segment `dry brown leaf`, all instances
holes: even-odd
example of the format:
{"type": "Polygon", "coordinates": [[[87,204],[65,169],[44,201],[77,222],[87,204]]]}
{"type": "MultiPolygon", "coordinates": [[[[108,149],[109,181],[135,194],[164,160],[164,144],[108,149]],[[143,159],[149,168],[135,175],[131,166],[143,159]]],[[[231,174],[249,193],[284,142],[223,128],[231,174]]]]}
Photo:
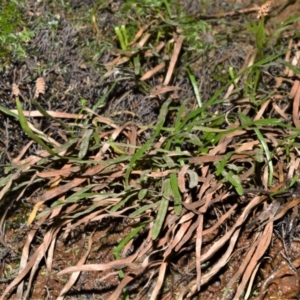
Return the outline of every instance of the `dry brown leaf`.
{"type": "Polygon", "coordinates": [[[196,273],[197,271],[196,283],[197,291],[200,291],[201,283],[201,253],[203,234],[202,236],[203,230],[203,221],[204,219],[203,214],[200,214],[198,218],[199,220],[199,221],[196,233],[196,250],[195,248],[196,256],[196,273]]]}
{"type": "Polygon", "coordinates": [[[172,86],[158,86],[150,92],[150,97],[154,97],[164,94],[168,92],[170,92],[182,89],[180,87],[172,86]]]}
{"type": "Polygon", "coordinates": [[[152,20],[149,24],[145,25],[139,29],[139,30],[136,34],[134,38],[128,45],[129,46],[134,45],[137,41],[149,27],[158,22],[156,20],[152,20]]]}
{"type": "Polygon", "coordinates": [[[1,296],[0,300],[4,300],[5,298],[15,286],[19,284],[28,273],[31,270],[31,274],[28,285],[27,294],[29,293],[34,275],[38,267],[40,261],[44,256],[46,252],[51,241],[52,234],[48,232],[47,232],[43,243],[37,248],[35,252],[31,257],[29,261],[24,268],[20,272],[16,278],[7,286],[5,290],[1,296]]]}
{"type": "Polygon", "coordinates": [[[151,36],[151,34],[147,33],[140,39],[140,40],[137,44],[136,42],[136,46],[139,48],[142,48],[144,46],[151,36]]]}
{"type": "Polygon", "coordinates": [[[243,275],[241,283],[239,284],[235,295],[233,299],[234,300],[239,300],[241,296],[245,289],[246,285],[249,281],[253,273],[253,272],[257,271],[257,265],[262,256],[263,256],[268,248],[271,241],[273,230],[273,223],[269,222],[266,226],[262,235],[260,236],[258,245],[255,252],[250,261],[243,275]]]}
{"type": "Polygon", "coordinates": [[[228,241],[235,231],[238,228],[243,224],[247,217],[250,212],[256,206],[268,198],[265,196],[258,196],[253,198],[245,208],[242,213],[236,221],[234,225],[217,241],[212,246],[207,252],[202,255],[201,259],[201,263],[202,263],[211,258],[220,248],[222,246],[228,241]]]}
{"type": "Polygon", "coordinates": [[[234,151],[239,152],[244,152],[249,150],[253,150],[253,148],[256,144],[257,145],[261,143],[257,140],[255,140],[253,141],[245,142],[239,147],[234,151]]]}
{"type": "Polygon", "coordinates": [[[272,105],[275,111],[282,117],[286,120],[288,120],[288,116],[285,112],[285,110],[289,107],[287,106],[283,109],[280,108],[277,104],[273,102],[272,105]]]}
{"type": "Polygon", "coordinates": [[[294,124],[296,127],[296,128],[300,129],[299,113],[300,97],[300,89],[299,82],[300,81],[296,80],[298,83],[298,88],[293,100],[293,108],[292,115],[294,124]]]}
{"type": "Polygon", "coordinates": [[[208,188],[211,186],[211,181],[213,181],[213,178],[214,176],[210,174],[205,178],[205,180],[201,186],[201,187],[198,193],[198,199],[203,199],[203,197],[208,188]]]}
{"type": "Polygon", "coordinates": [[[118,285],[114,292],[107,300],[112,300],[121,299],[119,298],[122,293],[124,288],[134,279],[134,277],[129,275],[126,275],[118,285]]]}
{"type": "MultiPolygon", "coordinates": [[[[52,270],[52,266],[54,254],[55,247],[57,240],[57,235],[54,235],[49,247],[49,249],[47,253],[46,264],[46,266],[48,274],[50,274],[52,270]]],[[[53,210],[49,219],[53,219],[53,218],[61,213],[62,207],[58,207],[53,210]]],[[[59,200],[62,200],[66,197],[63,197],[59,200]]]]}
{"type": "Polygon", "coordinates": [[[180,51],[183,43],[184,37],[185,36],[179,36],[176,41],[174,47],[173,53],[169,66],[166,77],[164,83],[164,85],[168,85],[171,79],[176,63],[179,56],[180,51]]]}
{"type": "Polygon", "coordinates": [[[153,291],[152,292],[150,299],[151,300],[156,300],[160,290],[164,282],[165,275],[167,266],[167,264],[166,262],[162,262],[160,266],[159,273],[159,275],[153,291]]]}
{"type": "Polygon", "coordinates": [[[80,167],[78,166],[73,166],[70,164],[63,166],[63,168],[59,170],[55,170],[42,172],[38,172],[36,173],[38,177],[43,178],[47,178],[60,176],[67,177],[71,175],[73,173],[80,171],[80,167]]]}
{"type": "MultiPolygon", "coordinates": [[[[47,256],[46,255],[47,251],[53,239],[53,237],[57,235],[60,230],[60,228],[56,228],[56,229],[48,231],[44,236],[44,240],[41,246],[36,250],[38,254],[37,255],[31,268],[30,269],[30,273],[29,280],[27,285],[27,289],[24,296],[25,299],[28,299],[30,292],[31,294],[31,289],[33,281],[39,268],[40,263],[42,259],[47,256]]],[[[29,261],[28,264],[30,263],[29,261]]]]}
{"type": "Polygon", "coordinates": [[[18,156],[12,160],[12,162],[14,165],[18,165],[18,163],[26,153],[30,147],[34,142],[35,141],[31,141],[27,143],[21,150],[18,156]]]}
{"type": "MultiPolygon", "coordinates": [[[[190,226],[191,226],[192,220],[191,220],[184,222],[176,233],[174,238],[163,255],[165,261],[167,258],[172,252],[176,246],[182,239],[185,235],[190,226]]],[[[177,227],[176,225],[174,229],[178,228],[177,227]]],[[[195,214],[189,214],[193,216],[195,214]]]]}
{"type": "Polygon", "coordinates": [[[293,85],[291,89],[289,94],[289,98],[292,99],[294,98],[298,90],[300,85],[300,81],[299,80],[295,80],[293,83],[293,85]]]}
{"type": "MultiPolygon", "coordinates": [[[[21,260],[20,258],[19,275],[26,267],[26,266],[30,253],[31,244],[36,234],[40,227],[48,217],[48,215],[44,215],[37,223],[37,226],[28,233],[26,239],[24,247],[23,245],[21,260]]],[[[18,299],[22,299],[23,293],[24,281],[23,281],[18,285],[17,292],[17,297],[18,299]]],[[[25,273],[24,277],[26,275],[25,273]]]]}
{"type": "Polygon", "coordinates": [[[259,237],[260,237],[262,233],[256,233],[254,238],[251,240],[251,244],[247,253],[245,257],[243,258],[242,263],[238,270],[230,280],[227,285],[228,288],[233,288],[234,285],[238,282],[239,282],[240,278],[245,271],[245,270],[255,251],[259,242],[259,237]]]}
{"type": "Polygon", "coordinates": [[[125,258],[110,262],[101,264],[85,264],[87,265],[69,267],[57,273],[58,276],[73,272],[84,271],[102,271],[112,269],[121,269],[125,267],[128,267],[133,269],[138,269],[139,266],[137,264],[133,264],[133,261],[135,261],[137,256],[138,256],[138,252],[132,255],[125,258]]]}
{"type": "MultiPolygon", "coordinates": [[[[156,178],[165,177],[172,173],[176,173],[176,170],[167,170],[165,171],[154,171],[150,173],[146,174],[148,178],[149,177],[156,178]]],[[[143,171],[136,170],[131,172],[133,174],[143,174],[143,171]]]]}
{"type": "Polygon", "coordinates": [[[109,71],[103,75],[105,77],[103,78],[108,77],[110,76],[112,72],[114,72],[113,68],[118,65],[124,64],[125,62],[129,61],[130,57],[130,53],[127,53],[127,56],[119,56],[112,61],[108,63],[104,64],[105,68],[109,71]]]}
{"type": "Polygon", "coordinates": [[[198,216],[197,220],[190,225],[188,232],[184,235],[182,239],[175,248],[175,252],[178,252],[183,246],[186,242],[190,240],[190,239],[194,233],[194,232],[198,226],[198,225],[200,221],[198,216]]]}
{"type": "Polygon", "coordinates": [[[189,158],[189,162],[192,163],[200,164],[205,163],[213,162],[217,162],[221,161],[224,157],[224,155],[202,155],[204,156],[196,157],[189,158]]]}
{"type": "Polygon", "coordinates": [[[10,177],[10,178],[4,187],[1,189],[0,194],[0,199],[3,199],[3,197],[10,188],[13,182],[18,178],[19,178],[20,174],[29,167],[26,165],[21,167],[10,177]]]}
{"type": "Polygon", "coordinates": [[[209,228],[204,230],[203,232],[203,236],[213,234],[213,232],[217,230],[218,227],[222,226],[222,224],[224,224],[226,219],[230,217],[230,216],[237,207],[239,205],[235,204],[227,211],[227,212],[223,214],[215,224],[209,228]]]}
{"type": "MultiPolygon", "coordinates": [[[[158,53],[164,48],[165,44],[165,42],[160,42],[159,45],[158,44],[155,48],[155,52],[158,53]]],[[[153,57],[154,55],[153,51],[149,49],[150,50],[145,51],[144,56],[145,58],[149,57],[153,57]]]]}
{"type": "Polygon", "coordinates": [[[268,100],[262,104],[259,110],[253,120],[256,121],[256,120],[260,120],[264,114],[266,109],[267,109],[268,105],[269,105],[271,101],[270,99],[268,100]]]}
{"type": "MultiPolygon", "coordinates": [[[[69,182],[64,185],[59,186],[45,192],[39,199],[40,201],[38,202],[42,203],[61,195],[74,188],[87,180],[87,178],[74,178],[73,180],[69,182]]],[[[101,166],[102,168],[104,167],[102,166],[101,166]]]]}
{"type": "MultiPolygon", "coordinates": [[[[62,112],[51,111],[47,111],[48,114],[56,118],[77,119],[83,119],[87,117],[87,116],[75,114],[62,112]]],[[[45,116],[38,111],[23,111],[24,116],[27,117],[43,117],[45,116]]],[[[14,109],[9,110],[14,114],[18,115],[18,111],[14,109]]]]}
{"type": "Polygon", "coordinates": [[[135,149],[134,146],[138,145],[137,144],[137,127],[133,124],[129,126],[130,130],[128,134],[129,140],[129,145],[133,146],[133,147],[129,147],[128,150],[129,155],[133,155],[135,153],[135,149]]]}
{"type": "Polygon", "coordinates": [[[178,174],[178,186],[180,190],[183,194],[187,192],[186,184],[186,180],[185,177],[189,168],[189,165],[186,165],[182,167],[178,174]]]}
{"type": "MultiPolygon", "coordinates": [[[[226,251],[215,265],[206,273],[201,277],[201,285],[208,283],[210,279],[214,277],[220,269],[224,267],[228,262],[233,251],[235,245],[239,236],[240,230],[240,228],[235,231],[230,239],[229,244],[226,250],[226,251]]],[[[191,297],[197,291],[197,287],[196,280],[193,280],[189,285],[187,289],[180,294],[179,299],[187,299],[183,297],[188,293],[187,297],[191,297]]]]}
{"type": "Polygon", "coordinates": [[[204,213],[206,212],[208,208],[212,203],[215,199],[213,198],[215,195],[217,190],[219,190],[223,185],[224,184],[219,184],[216,182],[215,181],[215,185],[210,188],[205,195],[205,201],[201,207],[200,206],[199,211],[200,213],[204,213]]]}
{"type": "MultiPolygon", "coordinates": [[[[125,124],[121,126],[117,126],[110,136],[110,141],[115,141],[120,134],[122,133],[126,136],[128,136],[127,132],[124,130],[128,128],[129,126],[129,131],[131,131],[133,127],[134,128],[136,124],[134,122],[130,121],[131,122],[126,122],[125,124]]],[[[106,142],[108,143],[104,143],[102,147],[100,149],[98,153],[95,157],[95,161],[96,160],[100,159],[103,155],[105,153],[106,153],[111,146],[110,143],[106,142]]],[[[130,148],[134,151],[135,151],[133,146],[130,148]]]]}
{"type": "MultiPolygon", "coordinates": [[[[71,274],[71,275],[68,282],[65,285],[57,298],[57,300],[63,300],[65,296],[65,295],[72,287],[78,278],[80,274],[80,272],[75,272],[71,274]]],[[[80,266],[84,264],[91,250],[93,241],[92,238],[93,238],[93,234],[91,234],[91,235],[89,238],[88,245],[88,249],[85,254],[81,257],[77,264],[77,266],[80,266]]]]}
{"type": "Polygon", "coordinates": [[[158,72],[165,67],[165,63],[163,62],[161,63],[152,69],[146,72],[140,79],[142,81],[144,81],[150,78],[156,74],[158,72]]]}

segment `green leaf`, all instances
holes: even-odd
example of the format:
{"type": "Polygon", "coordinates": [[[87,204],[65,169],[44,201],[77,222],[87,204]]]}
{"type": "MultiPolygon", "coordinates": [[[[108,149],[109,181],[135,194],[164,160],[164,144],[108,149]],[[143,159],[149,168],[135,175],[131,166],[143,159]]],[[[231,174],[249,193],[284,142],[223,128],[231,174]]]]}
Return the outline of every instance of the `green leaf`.
{"type": "Polygon", "coordinates": [[[271,154],[268,147],[266,142],[263,136],[258,128],[254,128],[254,130],[264,150],[267,160],[267,161],[269,168],[269,172],[268,185],[271,186],[273,182],[273,164],[271,154]]]}
{"type": "Polygon", "coordinates": [[[218,176],[223,172],[223,171],[225,167],[228,163],[228,161],[230,158],[232,154],[231,151],[229,154],[228,152],[220,162],[216,162],[215,164],[216,168],[217,168],[215,173],[217,177],[218,176]]]}
{"type": "Polygon", "coordinates": [[[113,212],[115,212],[119,210],[119,209],[125,205],[125,203],[131,199],[133,199],[131,198],[137,195],[137,192],[134,192],[130,194],[121,201],[118,203],[112,208],[111,209],[110,211],[113,212]]]}
{"type": "Polygon", "coordinates": [[[231,171],[229,172],[223,172],[223,174],[222,175],[234,186],[236,190],[239,195],[243,195],[243,188],[240,181],[240,178],[231,171]]]}
{"type": "Polygon", "coordinates": [[[133,57],[134,71],[135,75],[139,75],[140,73],[141,67],[140,58],[139,54],[137,54],[133,57]]]}
{"type": "Polygon", "coordinates": [[[200,92],[198,88],[198,84],[196,79],[189,66],[187,66],[186,69],[187,73],[193,88],[194,92],[199,108],[201,108],[203,106],[202,103],[200,92]]]}
{"type": "Polygon", "coordinates": [[[83,136],[82,141],[80,146],[80,150],[78,156],[79,159],[82,159],[86,154],[88,150],[89,146],[89,141],[90,137],[93,133],[93,130],[91,129],[87,129],[89,130],[86,130],[83,136]]]}
{"type": "Polygon", "coordinates": [[[140,215],[145,212],[145,211],[150,209],[154,209],[158,206],[160,205],[161,201],[157,201],[157,202],[150,204],[142,206],[134,211],[134,212],[129,215],[129,217],[134,218],[140,215]]]}
{"type": "Polygon", "coordinates": [[[97,195],[97,193],[85,193],[90,190],[94,187],[98,185],[96,184],[90,184],[92,185],[88,185],[82,188],[78,191],[74,193],[70,196],[68,197],[64,200],[63,201],[59,200],[55,201],[51,206],[52,207],[63,206],[68,203],[75,203],[81,200],[82,199],[87,198],[91,196],[97,195]]]}
{"type": "Polygon", "coordinates": [[[23,113],[22,106],[20,102],[18,97],[16,97],[16,102],[18,113],[19,121],[21,126],[25,133],[27,133],[28,136],[35,141],[41,146],[49,153],[53,155],[57,155],[57,153],[56,153],[50,148],[36,135],[33,132],[29,127],[27,123],[26,119],[23,113]]]}
{"type": "Polygon", "coordinates": [[[17,119],[19,119],[18,115],[12,112],[8,109],[5,107],[1,105],[0,106],[0,111],[4,112],[4,113],[13,117],[17,119]]]}
{"type": "Polygon", "coordinates": [[[189,99],[185,99],[187,100],[184,100],[178,110],[178,112],[176,116],[175,125],[175,132],[178,131],[179,131],[182,120],[182,118],[184,114],[185,113],[187,108],[186,107],[189,99]]]}
{"type": "Polygon", "coordinates": [[[168,178],[164,180],[163,189],[163,195],[159,208],[158,213],[154,222],[154,224],[152,234],[152,239],[155,240],[159,235],[165,219],[168,209],[169,204],[169,200],[172,195],[171,183],[169,178],[168,178]]]}
{"type": "Polygon", "coordinates": [[[292,16],[288,18],[282,22],[281,22],[280,26],[284,26],[292,24],[298,21],[300,18],[299,14],[298,14],[294,16],[292,16]]]}
{"type": "Polygon", "coordinates": [[[260,18],[258,26],[255,28],[257,29],[256,34],[256,44],[258,51],[259,55],[259,59],[263,51],[264,46],[266,42],[266,38],[264,22],[264,18],[260,18]]]}
{"type": "Polygon", "coordinates": [[[179,191],[177,174],[171,173],[170,175],[170,179],[172,191],[174,199],[174,210],[177,216],[178,216],[181,214],[182,208],[182,199],[180,191],[179,191]]]}
{"type": "Polygon", "coordinates": [[[143,189],[141,190],[140,190],[138,194],[138,198],[139,200],[143,200],[147,194],[148,193],[148,189],[143,189]]]}
{"type": "Polygon", "coordinates": [[[64,129],[70,132],[73,132],[69,130],[69,128],[61,119],[57,118],[56,118],[52,116],[38,103],[36,99],[32,99],[34,100],[32,101],[34,105],[41,114],[47,118],[54,120],[54,121],[59,123],[64,129]]]}
{"type": "Polygon", "coordinates": [[[253,121],[247,116],[241,113],[238,113],[239,118],[242,126],[244,127],[251,126],[253,123],[253,121]]]}
{"type": "Polygon", "coordinates": [[[132,230],[118,245],[113,251],[113,253],[116,259],[119,259],[120,257],[120,253],[121,251],[131,239],[132,239],[143,229],[145,225],[149,223],[150,222],[142,222],[142,223],[132,230]]]}
{"type": "Polygon", "coordinates": [[[137,160],[141,158],[143,155],[145,151],[149,150],[156,138],[160,133],[162,129],[166,119],[166,116],[168,112],[168,108],[172,100],[173,99],[169,99],[165,101],[161,108],[160,112],[155,130],[151,138],[133,155],[131,160],[127,168],[125,175],[125,187],[129,187],[129,177],[132,170],[137,160]]]}

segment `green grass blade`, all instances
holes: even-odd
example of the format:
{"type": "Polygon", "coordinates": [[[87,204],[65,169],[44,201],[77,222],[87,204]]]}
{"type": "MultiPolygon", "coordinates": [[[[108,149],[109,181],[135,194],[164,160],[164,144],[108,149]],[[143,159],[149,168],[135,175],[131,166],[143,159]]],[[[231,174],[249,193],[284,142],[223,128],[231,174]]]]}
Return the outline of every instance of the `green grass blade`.
{"type": "Polygon", "coordinates": [[[155,240],[159,235],[165,219],[168,209],[169,204],[169,200],[172,195],[172,190],[170,180],[169,178],[165,179],[165,180],[163,184],[163,195],[160,206],[159,205],[159,210],[154,223],[152,235],[152,239],[155,240]]]}
{"type": "Polygon", "coordinates": [[[148,189],[143,189],[141,190],[140,190],[138,194],[138,198],[139,200],[143,200],[147,194],[148,193],[148,189]]]}
{"type": "Polygon", "coordinates": [[[186,71],[187,69],[187,73],[193,88],[194,92],[199,108],[203,107],[201,98],[197,83],[197,81],[194,75],[188,66],[187,65],[186,71]]]}
{"type": "Polygon", "coordinates": [[[5,107],[1,105],[0,106],[0,111],[4,112],[4,113],[13,117],[17,119],[19,119],[18,115],[12,112],[8,109],[5,107]]]}
{"type": "Polygon", "coordinates": [[[147,223],[148,225],[148,220],[147,222],[143,222],[132,230],[118,245],[113,251],[113,254],[117,260],[118,259],[120,258],[120,253],[122,250],[130,240],[134,238],[144,227],[147,223]]]}
{"type": "Polygon", "coordinates": [[[82,159],[86,154],[88,150],[89,146],[89,141],[90,137],[93,133],[93,130],[91,129],[87,129],[89,130],[86,130],[83,136],[81,145],[80,146],[80,150],[78,155],[79,159],[82,159]]]}
{"type": "Polygon", "coordinates": [[[33,132],[29,127],[27,123],[27,121],[23,113],[22,106],[17,96],[16,101],[16,102],[18,113],[19,121],[22,128],[28,136],[36,142],[49,153],[53,155],[57,155],[57,153],[56,153],[49,147],[36,135],[33,132]]]}
{"type": "Polygon", "coordinates": [[[234,187],[239,195],[243,195],[244,194],[242,185],[241,184],[240,178],[231,171],[229,172],[224,171],[222,174],[226,180],[228,180],[234,187]]]}
{"type": "Polygon", "coordinates": [[[170,176],[170,181],[173,194],[174,200],[174,210],[177,216],[181,215],[182,207],[181,201],[182,203],[182,198],[179,190],[178,183],[177,174],[171,173],[170,176]]]}
{"type": "Polygon", "coordinates": [[[231,152],[229,152],[229,154],[228,152],[220,162],[216,162],[215,164],[216,168],[215,175],[218,176],[222,173],[224,169],[227,165],[228,164],[228,160],[229,160],[233,153],[231,152]]]}
{"type": "Polygon", "coordinates": [[[269,168],[269,172],[268,185],[271,186],[273,182],[273,166],[271,154],[267,145],[266,141],[265,141],[263,136],[261,133],[258,128],[254,128],[254,130],[264,150],[267,160],[269,168]]]}
{"type": "Polygon", "coordinates": [[[52,207],[64,206],[65,205],[68,203],[75,203],[81,200],[82,199],[90,197],[94,195],[96,195],[96,193],[86,193],[94,187],[98,185],[96,184],[92,184],[82,188],[78,191],[74,193],[70,196],[68,197],[64,200],[58,200],[54,202],[51,206],[52,207]]]}
{"type": "Polygon", "coordinates": [[[115,27],[115,32],[117,36],[122,50],[126,50],[127,46],[126,48],[126,44],[122,33],[120,27],[116,26],[118,27],[115,27]]]}
{"type": "Polygon", "coordinates": [[[126,197],[114,206],[114,207],[110,209],[111,212],[115,212],[119,210],[120,208],[124,206],[126,202],[127,202],[137,195],[138,193],[137,191],[133,193],[131,193],[126,197]]]}
{"type": "Polygon", "coordinates": [[[147,210],[152,209],[154,209],[162,202],[158,201],[157,202],[150,204],[142,206],[134,211],[134,212],[129,215],[129,217],[134,218],[141,215],[142,214],[147,210]]]}
{"type": "MultiPolygon", "coordinates": [[[[92,111],[94,111],[98,108],[104,105],[106,99],[115,87],[117,83],[117,81],[115,81],[111,86],[107,92],[101,97],[98,100],[92,107],[92,111]]],[[[86,125],[89,123],[89,119],[92,115],[92,113],[90,112],[88,112],[88,117],[85,119],[83,124],[86,125]]]]}
{"type": "Polygon", "coordinates": [[[48,113],[36,100],[37,99],[33,99],[33,101],[32,101],[37,110],[44,116],[47,118],[54,120],[54,121],[59,123],[64,129],[70,132],[69,128],[64,122],[59,119],[54,117],[49,114],[48,113]]]}
{"type": "Polygon", "coordinates": [[[158,117],[158,121],[154,132],[152,137],[133,155],[131,160],[127,168],[125,175],[125,187],[129,187],[129,177],[132,170],[137,160],[141,158],[144,152],[148,150],[151,146],[155,140],[156,138],[160,133],[162,129],[165,122],[166,116],[168,112],[168,108],[172,100],[173,99],[169,99],[164,102],[164,103],[161,108],[160,113],[158,117]]]}

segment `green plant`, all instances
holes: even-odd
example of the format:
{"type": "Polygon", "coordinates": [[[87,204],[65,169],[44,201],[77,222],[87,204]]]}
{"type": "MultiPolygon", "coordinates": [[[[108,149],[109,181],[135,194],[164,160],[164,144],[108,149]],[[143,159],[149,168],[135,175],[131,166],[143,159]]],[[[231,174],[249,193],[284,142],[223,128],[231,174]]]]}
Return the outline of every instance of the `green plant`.
{"type": "Polygon", "coordinates": [[[17,1],[10,1],[9,0],[7,4],[5,0],[1,5],[0,10],[0,59],[2,60],[5,58],[7,61],[9,57],[16,60],[23,60],[27,55],[25,48],[26,45],[30,40],[33,37],[34,33],[26,27],[25,21],[22,18],[22,14],[20,10],[20,3],[17,1]]]}
{"type": "MultiPolygon", "coordinates": [[[[28,262],[16,279],[3,293],[4,297],[31,271],[34,277],[45,257],[48,264],[60,236],[82,228],[85,234],[102,231],[101,236],[89,241],[89,247],[101,240],[94,250],[109,246],[113,260],[84,264],[89,252],[73,267],[67,262],[58,276],[70,272],[77,276],[82,272],[111,270],[113,275],[120,275],[113,299],[135,297],[127,287],[130,282],[151,271],[154,276],[152,299],[158,297],[173,265],[185,252],[193,258],[184,269],[187,274],[196,274],[179,299],[185,299],[186,293],[192,295],[215,278],[217,273],[229,268],[234,280],[222,292],[223,300],[230,293],[246,288],[240,285],[251,283],[261,259],[269,246],[272,230],[262,232],[265,228],[270,229],[275,219],[282,218],[281,213],[299,204],[299,199],[290,201],[282,210],[273,211],[254,234],[257,239],[239,251],[239,238],[246,246],[243,229],[259,214],[264,201],[264,208],[274,201],[276,197],[296,184],[297,176],[292,176],[290,184],[270,192],[279,180],[278,161],[296,166],[295,158],[299,152],[299,129],[292,125],[274,109],[280,100],[271,102],[274,91],[268,91],[263,80],[264,71],[270,65],[288,66],[292,64],[281,60],[286,48],[271,54],[265,49],[268,43],[262,20],[252,28],[256,38],[257,50],[245,69],[238,71],[230,67],[221,87],[212,91],[212,95],[206,99],[201,95],[203,84],[210,84],[210,77],[206,82],[187,61],[196,54],[203,54],[211,46],[203,44],[197,35],[210,29],[208,25],[188,19],[166,1],[141,1],[133,7],[139,14],[139,21],[128,18],[120,25],[114,26],[119,48],[105,65],[107,73],[97,79],[104,87],[90,109],[89,99],[82,96],[75,121],[59,121],[48,114],[37,102],[31,101],[47,121],[59,128],[59,136],[38,132],[26,117],[20,100],[16,98],[17,114],[0,105],[1,112],[18,120],[30,140],[44,149],[29,153],[25,161],[15,160],[4,168],[8,175],[0,179],[0,197],[9,201],[33,194],[38,196],[28,219],[28,225],[35,223],[34,228],[41,228],[44,236],[28,241],[21,260],[28,262]],[[143,99],[145,103],[159,102],[157,119],[149,125],[136,121],[134,117],[124,124],[112,115],[106,117],[100,109],[109,101],[123,102],[131,98],[143,99]],[[170,86],[183,88],[186,92],[155,97],[154,88],[163,89],[170,86]],[[175,48],[180,58],[172,69],[172,79],[163,85],[166,69],[174,56],[175,48]],[[232,262],[240,252],[248,258],[237,270],[232,262]],[[248,187],[259,187],[258,195],[247,194],[248,187]],[[179,34],[183,44],[176,48],[176,39],[179,34]],[[32,256],[26,257],[34,240],[32,256]],[[157,66],[162,66],[161,73],[152,71],[157,66]],[[117,239],[106,242],[116,232],[117,239]],[[248,273],[244,270],[249,266],[254,267],[248,273]],[[121,227],[114,231],[110,224],[121,227]],[[261,169],[256,173],[257,165],[261,169]],[[232,93],[227,92],[232,86],[232,93]]],[[[57,30],[58,22],[53,22],[51,29],[57,30]]],[[[105,9],[98,0],[96,7],[105,9]]],[[[96,18],[96,8],[91,17],[96,18]]],[[[31,289],[31,281],[27,285],[31,289]]]]}

